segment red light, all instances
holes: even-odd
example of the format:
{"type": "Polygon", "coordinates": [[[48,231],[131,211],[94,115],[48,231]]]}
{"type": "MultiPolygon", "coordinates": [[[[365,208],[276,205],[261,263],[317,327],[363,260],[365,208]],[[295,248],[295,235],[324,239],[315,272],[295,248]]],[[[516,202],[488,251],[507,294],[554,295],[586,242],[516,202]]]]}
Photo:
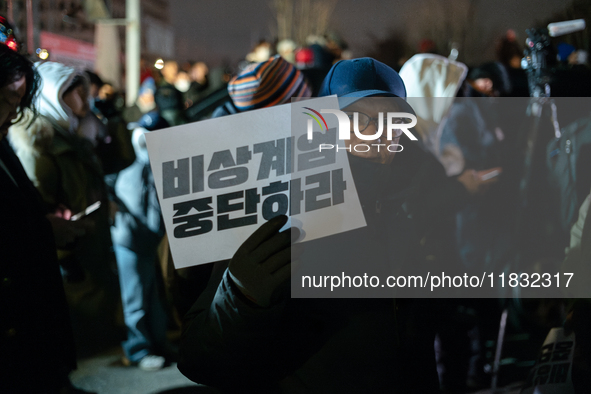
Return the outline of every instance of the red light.
{"type": "Polygon", "coordinates": [[[18,49],[18,46],[16,42],[14,41],[7,41],[6,43],[9,48],[15,51],[19,50],[18,49]]]}
{"type": "Polygon", "coordinates": [[[297,62],[298,67],[309,67],[313,66],[314,62],[314,55],[313,51],[309,48],[303,48],[296,51],[295,54],[296,64],[297,62]]]}

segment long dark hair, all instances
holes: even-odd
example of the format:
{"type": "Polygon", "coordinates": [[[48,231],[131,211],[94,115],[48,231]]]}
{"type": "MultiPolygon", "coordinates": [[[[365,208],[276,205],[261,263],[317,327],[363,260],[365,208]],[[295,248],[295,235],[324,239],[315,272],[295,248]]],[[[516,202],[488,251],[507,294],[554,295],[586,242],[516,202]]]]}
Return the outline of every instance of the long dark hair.
{"type": "Polygon", "coordinates": [[[26,80],[26,92],[19,106],[19,115],[17,121],[21,119],[24,109],[29,108],[33,113],[33,119],[38,115],[34,105],[41,83],[41,79],[32,62],[22,55],[14,51],[4,44],[0,44],[0,88],[8,85],[18,80],[24,76],[26,80]]]}

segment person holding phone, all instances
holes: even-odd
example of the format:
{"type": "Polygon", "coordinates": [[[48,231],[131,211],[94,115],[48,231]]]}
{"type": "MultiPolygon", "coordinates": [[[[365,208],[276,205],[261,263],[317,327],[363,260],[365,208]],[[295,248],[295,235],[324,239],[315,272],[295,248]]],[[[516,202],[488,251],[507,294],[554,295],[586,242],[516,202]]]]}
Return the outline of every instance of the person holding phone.
{"type": "Polygon", "coordinates": [[[124,334],[120,313],[120,293],[115,260],[111,245],[109,207],[103,171],[90,136],[94,135],[92,117],[97,118],[89,109],[88,98],[88,81],[84,73],[58,63],[47,62],[34,64],[43,81],[43,88],[35,101],[40,116],[33,119],[26,118],[11,127],[10,136],[11,142],[29,177],[40,193],[46,206],[53,210],[61,210],[66,216],[84,211],[99,200],[102,206],[80,222],[93,223],[84,237],[80,237],[74,245],[58,249],[58,258],[63,269],[66,290],[78,341],[92,349],[117,343],[124,334]]]}

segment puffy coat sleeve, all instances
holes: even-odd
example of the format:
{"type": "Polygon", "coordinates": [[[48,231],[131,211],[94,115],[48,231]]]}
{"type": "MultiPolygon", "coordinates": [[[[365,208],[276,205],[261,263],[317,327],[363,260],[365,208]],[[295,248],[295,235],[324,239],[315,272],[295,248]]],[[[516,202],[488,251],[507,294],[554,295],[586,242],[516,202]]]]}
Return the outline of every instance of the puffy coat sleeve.
{"type": "Polygon", "coordinates": [[[276,328],[284,306],[279,305],[268,308],[259,308],[242,296],[229,277],[227,270],[227,263],[218,263],[214,268],[208,286],[184,318],[178,367],[183,374],[195,382],[223,389],[240,389],[242,393],[247,386],[258,392],[274,391],[274,387],[281,378],[285,376],[284,363],[278,362],[277,347],[273,345],[276,338],[276,328]]]}
{"type": "Polygon", "coordinates": [[[51,207],[55,206],[59,203],[63,203],[63,201],[59,201],[60,187],[60,180],[59,171],[60,171],[55,162],[49,155],[44,154],[34,158],[28,158],[28,160],[23,161],[23,165],[28,176],[42,196],[44,202],[51,207]]]}

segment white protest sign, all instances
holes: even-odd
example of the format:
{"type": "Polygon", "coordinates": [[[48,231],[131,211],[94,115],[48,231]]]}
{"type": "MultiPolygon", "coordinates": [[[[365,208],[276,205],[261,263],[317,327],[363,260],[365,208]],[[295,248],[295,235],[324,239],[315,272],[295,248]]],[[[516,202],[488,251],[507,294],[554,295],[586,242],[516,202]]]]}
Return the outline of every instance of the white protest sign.
{"type": "Polygon", "coordinates": [[[327,116],[324,130],[318,129],[311,141],[307,139],[307,108],[338,109],[338,100],[333,96],[298,102],[179,126],[145,134],[152,169],[173,258],[177,269],[231,258],[241,243],[266,221],[279,214],[290,215],[292,225],[302,229],[302,242],[360,228],[366,225],[349,166],[343,141],[336,140],[337,118],[327,116]],[[321,143],[331,143],[344,149],[319,150],[321,143]]]}
{"type": "Polygon", "coordinates": [[[532,369],[524,386],[520,394],[573,394],[575,393],[572,381],[572,369],[575,341],[575,337],[574,332],[567,336],[565,334],[563,328],[552,328],[549,333],[542,347],[536,363],[532,369]]]}

